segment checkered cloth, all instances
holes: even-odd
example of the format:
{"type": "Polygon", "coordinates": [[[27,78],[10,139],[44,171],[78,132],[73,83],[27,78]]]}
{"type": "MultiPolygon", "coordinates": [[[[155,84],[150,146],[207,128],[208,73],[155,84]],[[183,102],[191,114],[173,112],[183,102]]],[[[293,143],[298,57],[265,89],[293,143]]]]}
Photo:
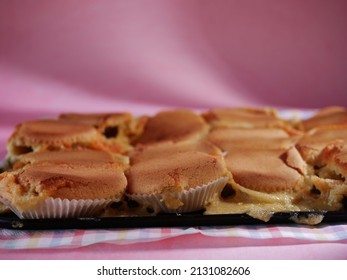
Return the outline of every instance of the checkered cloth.
{"type": "Polygon", "coordinates": [[[347,243],[347,224],[343,225],[328,225],[311,227],[295,225],[289,226],[255,226],[233,227],[219,227],[175,228],[155,228],[133,229],[109,230],[69,230],[47,231],[29,231],[0,229],[0,249],[7,249],[59,248],[74,248],[86,246],[99,243],[124,244],[130,244],[156,241],[185,235],[200,234],[204,236],[219,238],[241,238],[251,240],[259,240],[274,241],[274,245],[280,240],[290,243],[294,241],[298,243],[325,242],[334,242],[347,243]]]}

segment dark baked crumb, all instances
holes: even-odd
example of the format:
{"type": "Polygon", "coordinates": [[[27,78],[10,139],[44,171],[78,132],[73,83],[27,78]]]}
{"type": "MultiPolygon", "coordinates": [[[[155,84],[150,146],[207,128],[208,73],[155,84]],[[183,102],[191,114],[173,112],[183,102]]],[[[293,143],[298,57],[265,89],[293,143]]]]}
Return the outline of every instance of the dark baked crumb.
{"type": "Polygon", "coordinates": [[[233,197],[236,193],[235,191],[230,184],[227,184],[224,188],[221,193],[221,197],[224,199],[233,197]]]}
{"type": "Polygon", "coordinates": [[[118,127],[116,126],[108,126],[110,127],[106,127],[105,131],[103,132],[105,133],[103,133],[106,138],[116,138],[118,134],[118,127]]]}

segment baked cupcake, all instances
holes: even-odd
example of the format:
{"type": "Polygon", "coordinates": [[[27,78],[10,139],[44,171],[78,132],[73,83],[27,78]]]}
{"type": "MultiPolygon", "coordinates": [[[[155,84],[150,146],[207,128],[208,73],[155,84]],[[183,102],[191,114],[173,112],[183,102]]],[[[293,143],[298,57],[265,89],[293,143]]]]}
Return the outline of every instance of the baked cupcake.
{"type": "Polygon", "coordinates": [[[330,144],[325,147],[320,154],[316,163],[316,172],[320,177],[325,178],[339,180],[345,182],[347,178],[347,142],[342,140],[338,140],[330,144]]]}
{"type": "Polygon", "coordinates": [[[346,108],[340,107],[328,107],[320,110],[313,116],[310,118],[306,119],[301,122],[303,131],[308,131],[314,128],[325,126],[338,125],[346,125],[347,123],[347,112],[346,108]]]}
{"type": "Polygon", "coordinates": [[[260,149],[238,148],[229,149],[225,159],[228,169],[232,176],[219,197],[216,197],[207,205],[206,214],[247,214],[251,217],[265,221],[269,221],[275,212],[280,212],[308,210],[300,207],[296,203],[297,199],[304,193],[308,193],[311,187],[306,181],[307,166],[296,149],[293,147],[288,149],[279,148],[273,149],[260,149]]]}
{"type": "Polygon", "coordinates": [[[299,200],[302,205],[309,205],[312,209],[330,211],[339,211],[346,207],[345,199],[347,195],[347,148],[346,143],[342,140],[338,140],[326,146],[321,152],[315,161],[314,172],[305,179],[310,183],[311,187],[310,191],[306,193],[303,193],[299,200]]]}
{"type": "Polygon", "coordinates": [[[88,114],[70,113],[60,114],[59,118],[63,120],[88,125],[96,128],[101,134],[108,145],[109,144],[110,148],[113,152],[124,153],[131,150],[130,142],[138,136],[142,131],[147,118],[148,117],[141,117],[135,118],[129,113],[102,113],[88,114]]]}
{"type": "Polygon", "coordinates": [[[75,151],[73,150],[68,152],[54,151],[47,151],[37,153],[23,157],[15,170],[2,173],[0,183],[0,201],[6,205],[21,218],[62,218],[88,216],[92,216],[97,214],[108,205],[113,202],[118,201],[122,198],[126,188],[126,180],[123,169],[123,165],[114,161],[110,155],[102,151],[93,151],[87,150],[75,151]]]}
{"type": "Polygon", "coordinates": [[[149,160],[160,156],[191,151],[197,151],[209,154],[215,156],[221,156],[222,152],[218,147],[210,142],[205,140],[197,141],[185,142],[187,141],[179,142],[171,142],[173,141],[160,142],[148,145],[144,145],[140,144],[136,146],[136,147],[133,151],[129,153],[130,163],[134,164],[139,161],[149,160]]]}
{"type": "Polygon", "coordinates": [[[174,142],[183,141],[196,141],[201,139],[207,135],[209,128],[204,119],[200,116],[191,111],[180,109],[182,110],[164,111],[160,112],[154,116],[149,118],[146,123],[143,132],[133,144],[149,144],[159,142],[170,141],[174,142]]]}
{"type": "Polygon", "coordinates": [[[13,169],[17,169],[22,167],[28,164],[34,164],[42,162],[47,162],[59,164],[74,164],[87,166],[91,167],[101,165],[112,165],[117,166],[117,168],[125,170],[129,166],[123,162],[119,160],[117,156],[111,153],[102,151],[78,148],[71,150],[47,151],[42,151],[30,153],[24,155],[13,165],[13,169]]]}
{"type": "Polygon", "coordinates": [[[295,191],[303,186],[303,176],[306,172],[306,165],[295,148],[289,150],[279,149],[275,149],[271,150],[267,149],[261,150],[236,148],[229,151],[225,158],[227,166],[233,177],[234,182],[248,189],[266,193],[295,191]]]}
{"type": "Polygon", "coordinates": [[[227,150],[237,148],[260,149],[287,149],[293,146],[297,142],[301,135],[301,133],[293,134],[279,128],[255,128],[251,129],[243,128],[217,128],[208,134],[208,140],[215,144],[224,151],[229,151],[227,150]]]}
{"type": "Polygon", "coordinates": [[[296,146],[299,151],[306,162],[307,162],[313,166],[317,164],[318,157],[324,148],[328,145],[338,140],[347,141],[347,125],[332,125],[330,126],[322,126],[312,129],[305,134],[298,142],[296,146]]]}
{"type": "Polygon", "coordinates": [[[211,125],[212,128],[252,128],[287,127],[288,123],[277,116],[277,112],[273,109],[265,109],[243,108],[216,108],[209,111],[203,114],[203,116],[207,122],[211,125]]]}
{"type": "Polygon", "coordinates": [[[6,160],[12,164],[24,154],[32,152],[51,150],[56,150],[71,149],[76,147],[80,147],[94,149],[107,149],[105,148],[99,133],[94,127],[88,125],[72,123],[67,121],[59,120],[55,120],[41,120],[25,122],[18,125],[8,141],[7,146],[7,153],[6,160]]]}
{"type": "Polygon", "coordinates": [[[185,151],[183,152],[165,154],[167,153],[157,154],[157,157],[148,157],[138,160],[135,159],[134,162],[126,173],[128,181],[127,193],[129,197],[142,205],[147,205],[155,210],[155,212],[170,212],[179,213],[195,211],[204,209],[205,205],[216,193],[220,193],[227,182],[229,178],[229,174],[221,157],[210,155],[206,153],[195,151],[185,151]]]}

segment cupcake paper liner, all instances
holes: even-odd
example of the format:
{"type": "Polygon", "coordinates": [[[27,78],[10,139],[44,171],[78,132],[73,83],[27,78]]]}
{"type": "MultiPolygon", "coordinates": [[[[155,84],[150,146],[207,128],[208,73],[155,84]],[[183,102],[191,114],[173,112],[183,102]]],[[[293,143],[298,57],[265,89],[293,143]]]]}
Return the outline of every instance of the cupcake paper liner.
{"type": "Polygon", "coordinates": [[[193,188],[180,192],[174,192],[169,194],[142,194],[128,195],[129,198],[136,201],[141,204],[149,205],[155,209],[159,209],[163,212],[168,213],[181,213],[197,211],[203,209],[207,201],[212,198],[215,193],[220,193],[225,186],[228,181],[229,177],[222,177],[204,185],[193,188]],[[180,202],[181,206],[177,207],[170,207],[167,202],[164,201],[168,199],[169,200],[173,200],[176,202],[180,202]]]}
{"type": "Polygon", "coordinates": [[[44,219],[65,218],[86,217],[90,217],[95,215],[105,208],[115,200],[111,199],[107,199],[85,200],[72,200],[56,198],[48,198],[33,208],[26,210],[22,212],[18,210],[16,206],[12,204],[8,201],[3,199],[2,202],[10,208],[19,218],[24,219],[44,219]]]}

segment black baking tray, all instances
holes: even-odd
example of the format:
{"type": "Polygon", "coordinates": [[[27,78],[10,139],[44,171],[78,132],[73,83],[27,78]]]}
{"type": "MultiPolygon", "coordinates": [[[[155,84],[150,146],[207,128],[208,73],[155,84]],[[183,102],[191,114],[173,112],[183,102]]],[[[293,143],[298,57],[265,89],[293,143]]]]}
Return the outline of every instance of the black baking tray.
{"type": "Polygon", "coordinates": [[[194,213],[176,214],[159,214],[155,216],[118,217],[96,218],[80,218],[58,219],[20,219],[13,214],[6,214],[0,215],[0,228],[28,230],[46,230],[69,229],[104,229],[111,228],[115,229],[130,228],[176,227],[188,227],[211,226],[228,226],[251,225],[271,225],[280,224],[278,225],[288,224],[295,225],[291,217],[306,217],[313,214],[324,215],[323,221],[318,225],[327,224],[347,223],[347,211],[339,212],[302,212],[280,213],[275,213],[270,221],[266,222],[253,218],[245,214],[232,214],[210,215],[204,215],[198,212],[194,213]]]}

